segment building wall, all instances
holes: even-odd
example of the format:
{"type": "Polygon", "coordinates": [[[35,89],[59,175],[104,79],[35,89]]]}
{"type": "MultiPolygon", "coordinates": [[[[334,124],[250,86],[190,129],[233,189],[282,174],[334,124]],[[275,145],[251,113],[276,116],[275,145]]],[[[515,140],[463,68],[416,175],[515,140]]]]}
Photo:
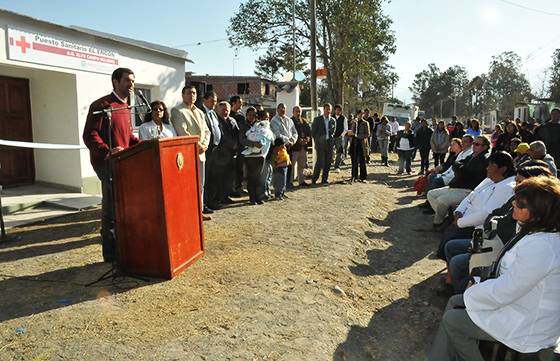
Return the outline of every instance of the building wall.
{"type": "Polygon", "coordinates": [[[276,93],[276,104],[284,103],[286,107],[286,113],[291,116],[292,110],[294,106],[299,105],[300,91],[299,86],[297,86],[290,92],[284,91],[280,91],[276,93]]]}
{"type": "Polygon", "coordinates": [[[274,83],[266,80],[254,77],[246,77],[208,76],[190,76],[186,75],[186,82],[196,82],[213,86],[212,90],[217,93],[219,100],[229,100],[230,97],[234,95],[257,97],[268,96],[274,99],[276,95],[276,89],[274,83]],[[249,94],[240,94],[238,91],[238,83],[249,83],[249,94]],[[265,93],[267,83],[269,86],[269,95],[265,93]]]}
{"type": "MultiPolygon", "coordinates": [[[[74,75],[49,71],[9,66],[0,64],[0,76],[24,78],[29,80],[30,98],[33,134],[34,142],[62,144],[77,144],[78,130],[77,126],[76,97],[76,84],[74,75]]],[[[76,150],[48,150],[34,149],[36,180],[50,183],[61,184],[77,190],[81,189],[81,177],[79,172],[69,170],[80,169],[80,153],[76,150]]]]}
{"type": "MultiPolygon", "coordinates": [[[[112,87],[110,75],[60,67],[9,60],[7,56],[6,31],[7,27],[22,28],[33,32],[45,33],[79,43],[91,43],[97,46],[117,50],[120,56],[118,66],[131,68],[135,72],[136,84],[141,87],[150,89],[152,100],[158,99],[163,100],[170,108],[181,101],[181,90],[184,84],[185,64],[183,59],[127,44],[102,38],[65,28],[5,13],[0,13],[0,75],[27,78],[30,82],[30,93],[34,142],[46,143],[79,144],[83,146],[82,134],[90,103],[96,99],[109,93],[112,87]]],[[[100,193],[99,182],[90,164],[88,149],[77,151],[69,151],[35,150],[36,180],[57,184],[90,193],[100,193]]]]}

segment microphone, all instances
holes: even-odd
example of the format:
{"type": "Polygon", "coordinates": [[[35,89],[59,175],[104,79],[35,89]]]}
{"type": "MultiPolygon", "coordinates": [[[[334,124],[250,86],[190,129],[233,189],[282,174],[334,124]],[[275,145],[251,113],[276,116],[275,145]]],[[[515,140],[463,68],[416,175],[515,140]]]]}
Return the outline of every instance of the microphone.
{"type": "Polygon", "coordinates": [[[140,97],[144,104],[148,109],[147,113],[151,113],[152,111],[151,107],[149,103],[145,97],[143,93],[140,89],[137,89],[138,96],[140,97]]]}

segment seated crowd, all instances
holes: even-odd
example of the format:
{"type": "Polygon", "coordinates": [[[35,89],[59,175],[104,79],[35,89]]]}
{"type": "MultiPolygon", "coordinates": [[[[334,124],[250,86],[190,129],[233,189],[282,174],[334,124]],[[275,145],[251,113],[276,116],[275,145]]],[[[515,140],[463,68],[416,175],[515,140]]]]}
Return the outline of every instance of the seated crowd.
{"type": "MultiPolygon", "coordinates": [[[[560,183],[557,177],[557,160],[547,150],[551,137],[543,136],[551,124],[556,125],[560,116],[560,110],[554,109],[551,121],[535,129],[522,124],[524,135],[520,135],[516,122],[506,122],[503,133],[489,138],[467,132],[460,138],[449,138],[449,154],[443,162],[437,160],[434,152],[435,167],[427,170],[424,196],[428,199],[420,207],[425,208],[424,213],[433,214],[433,230],[440,233],[437,257],[446,262],[448,272],[438,293],[450,297],[435,339],[429,353],[428,360],[485,360],[479,348],[479,341],[496,341],[519,353],[526,354],[548,354],[550,358],[560,339],[560,183]]],[[[438,129],[445,133],[447,129],[438,124],[438,129]]],[[[429,168],[422,164],[421,174],[429,168]]]]}
{"type": "Polygon", "coordinates": [[[215,92],[204,93],[201,109],[196,108],[196,88],[187,85],[182,91],[183,101],[169,112],[163,102],[155,101],[139,132],[141,140],[182,135],[198,135],[204,211],[207,215],[234,201],[229,197],[240,195],[245,181],[250,204],[257,205],[271,199],[282,200],[295,179],[301,187],[308,186],[304,174],[307,163],[308,147],[314,142],[316,160],[311,179],[313,184],[327,185],[331,162],[336,173],[347,156],[351,159],[352,181],[365,181],[372,153],[379,150],[381,166],[388,166],[389,151],[398,154],[398,174],[412,173],[412,159],[420,155],[420,174],[426,179],[424,213],[433,214],[433,229],[441,233],[437,256],[447,264],[448,271],[443,292],[451,296],[429,355],[429,360],[484,360],[478,346],[478,340],[495,340],[518,352],[531,353],[557,346],[560,336],[560,182],[556,177],[560,151],[560,109],[553,109],[550,121],[538,127],[533,123],[510,121],[498,126],[490,138],[482,135],[478,119],[467,121],[466,129],[454,118],[450,124],[433,119],[431,125],[424,119],[418,118],[401,128],[394,118],[375,114],[371,118],[368,108],[346,118],[340,105],[333,107],[326,102],[322,113],[309,124],[302,116],[300,106],[293,107],[291,118],[287,116],[285,104],[278,104],[273,118],[261,107],[249,107],[242,113],[242,99],[237,96],[218,103],[215,92]],[[433,155],[434,167],[430,167],[430,151],[433,155]]]}

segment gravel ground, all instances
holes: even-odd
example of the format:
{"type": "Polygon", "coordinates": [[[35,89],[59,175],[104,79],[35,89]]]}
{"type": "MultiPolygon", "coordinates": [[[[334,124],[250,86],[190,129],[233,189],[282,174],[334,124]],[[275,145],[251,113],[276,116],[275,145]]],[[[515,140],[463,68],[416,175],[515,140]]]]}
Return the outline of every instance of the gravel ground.
{"type": "Polygon", "coordinates": [[[368,183],[348,184],[349,168],[331,175],[331,186],[296,189],[288,193],[289,199],[252,207],[241,199],[235,204],[214,214],[211,222],[205,222],[206,253],[204,257],[172,281],[127,279],[108,280],[91,287],[84,286],[108,270],[109,266],[101,262],[99,209],[12,230],[22,240],[0,245],[0,360],[384,360],[422,360],[438,322],[445,301],[434,294],[444,264],[430,257],[438,242],[436,233],[417,231],[430,226],[430,217],[422,214],[416,206],[421,202],[410,188],[415,176],[395,176],[393,167],[369,166],[368,183]]]}

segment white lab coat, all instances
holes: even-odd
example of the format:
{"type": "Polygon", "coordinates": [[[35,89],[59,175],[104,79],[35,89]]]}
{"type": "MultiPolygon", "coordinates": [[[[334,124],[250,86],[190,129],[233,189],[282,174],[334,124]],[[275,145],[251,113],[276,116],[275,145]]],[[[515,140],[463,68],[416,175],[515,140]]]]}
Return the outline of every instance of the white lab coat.
{"type": "Polygon", "coordinates": [[[560,234],[539,232],[525,236],[503,256],[499,266],[499,276],[470,287],[464,292],[464,299],[468,315],[476,325],[500,342],[521,353],[529,353],[554,346],[558,347],[560,336],[560,234]]]}

